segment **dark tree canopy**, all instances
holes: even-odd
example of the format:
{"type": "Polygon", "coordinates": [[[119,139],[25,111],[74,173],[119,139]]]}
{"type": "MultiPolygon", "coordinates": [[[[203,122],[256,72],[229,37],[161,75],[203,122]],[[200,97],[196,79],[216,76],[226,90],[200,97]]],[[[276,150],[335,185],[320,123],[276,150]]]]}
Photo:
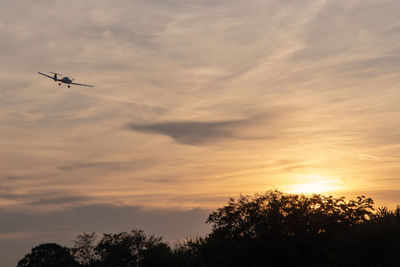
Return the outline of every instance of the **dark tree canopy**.
{"type": "Polygon", "coordinates": [[[212,224],[212,231],[206,236],[188,239],[173,249],[159,237],[145,235],[140,229],[114,234],[103,234],[99,239],[95,233],[86,233],[78,235],[73,248],[69,249],[55,244],[43,244],[34,248],[18,263],[18,267],[39,266],[132,267],[205,267],[300,266],[314,267],[331,266],[361,266],[365,267],[390,266],[400,266],[400,207],[392,211],[382,207],[374,211],[372,199],[361,196],[354,200],[318,195],[287,194],[277,191],[270,191],[253,196],[241,196],[238,200],[230,199],[226,206],[220,208],[210,214],[206,222],[212,224]]]}
{"type": "Polygon", "coordinates": [[[241,196],[237,201],[230,199],[227,206],[221,208],[209,215],[207,222],[212,224],[213,230],[213,235],[218,235],[228,238],[242,237],[251,238],[261,237],[292,238],[304,238],[331,232],[365,222],[369,219],[372,214],[373,208],[373,200],[362,196],[346,202],[344,198],[335,198],[331,196],[314,195],[310,196],[295,194],[287,194],[277,191],[270,191],[266,193],[257,195],[253,198],[246,196],[241,196]]]}
{"type": "Polygon", "coordinates": [[[33,250],[29,253],[22,259],[18,263],[17,267],[52,267],[56,266],[63,267],[69,267],[78,266],[78,263],[74,259],[74,257],[70,254],[68,249],[57,244],[53,243],[45,243],[47,244],[42,244],[31,249],[33,250]]]}
{"type": "MultiPolygon", "coordinates": [[[[218,209],[209,215],[207,222],[212,224],[212,232],[194,247],[203,262],[203,266],[379,266],[384,262],[392,264],[393,257],[382,257],[376,254],[376,248],[386,246],[387,251],[400,253],[400,248],[393,245],[387,245],[388,236],[381,236],[382,244],[376,243],[374,239],[368,238],[368,232],[376,228],[375,220],[383,216],[375,216],[372,199],[361,196],[347,202],[344,198],[335,198],[331,196],[313,195],[286,194],[278,191],[270,191],[252,197],[242,196],[237,200],[231,199],[226,206],[218,209]],[[356,261],[349,265],[351,254],[358,255],[360,261],[356,261]],[[372,228],[366,230],[367,224],[372,228]]],[[[400,230],[392,235],[400,237],[400,230]]],[[[389,214],[384,214],[383,218],[388,218],[389,214]]],[[[396,225],[400,226],[398,221],[396,225]]]]}
{"type": "Polygon", "coordinates": [[[133,230],[130,233],[126,232],[115,234],[104,234],[102,239],[100,240],[95,249],[96,253],[101,260],[102,263],[106,266],[115,266],[115,264],[122,266],[139,266],[139,263],[143,260],[146,250],[147,250],[153,247],[161,241],[161,238],[157,238],[153,236],[147,238],[143,231],[133,230]]]}
{"type": "Polygon", "coordinates": [[[97,238],[97,235],[93,232],[91,233],[84,233],[80,235],[79,234],[74,242],[74,246],[71,251],[76,260],[82,265],[85,266],[89,266],[89,265],[94,263],[98,260],[98,256],[96,253],[95,248],[95,244],[94,244],[97,238]]]}
{"type": "Polygon", "coordinates": [[[117,266],[131,267],[142,266],[168,266],[164,264],[169,262],[172,252],[168,244],[162,242],[162,237],[146,236],[142,230],[133,230],[130,232],[123,232],[115,234],[103,234],[102,238],[95,244],[97,237],[96,233],[85,233],[77,237],[74,248],[71,250],[76,260],[83,266],[108,266],[112,267],[117,266]]]}

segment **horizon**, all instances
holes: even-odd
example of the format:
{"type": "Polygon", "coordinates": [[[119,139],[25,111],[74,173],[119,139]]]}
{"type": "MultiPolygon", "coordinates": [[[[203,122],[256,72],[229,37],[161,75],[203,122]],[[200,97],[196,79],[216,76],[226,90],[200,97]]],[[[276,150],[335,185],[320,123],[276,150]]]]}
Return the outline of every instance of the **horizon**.
{"type": "Polygon", "coordinates": [[[1,54],[0,101],[0,214],[1,218],[0,255],[5,267],[12,266],[34,246],[46,241],[69,245],[77,234],[84,232],[119,232],[135,228],[173,240],[205,233],[210,229],[204,222],[209,212],[226,204],[229,197],[237,198],[240,194],[249,195],[275,189],[290,193],[318,194],[351,197],[362,195],[373,198],[377,206],[394,207],[400,203],[400,127],[399,89],[400,23],[397,18],[400,2],[392,0],[376,1],[369,0],[341,1],[334,0],[267,1],[163,1],[155,0],[79,1],[44,0],[36,2],[4,1],[0,12],[1,54]],[[96,85],[92,88],[61,85],[37,73],[59,72],[79,83],[96,85]]]}

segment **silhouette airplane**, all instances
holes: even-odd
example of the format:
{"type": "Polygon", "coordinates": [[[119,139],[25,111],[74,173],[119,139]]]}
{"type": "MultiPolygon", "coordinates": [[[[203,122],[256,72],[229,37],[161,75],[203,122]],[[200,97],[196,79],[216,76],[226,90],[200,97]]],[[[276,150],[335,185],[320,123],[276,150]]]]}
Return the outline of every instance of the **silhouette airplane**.
{"type": "Polygon", "coordinates": [[[95,87],[92,85],[82,84],[78,83],[74,83],[73,80],[75,79],[69,79],[71,78],[67,77],[66,76],[60,79],[56,76],[59,75],[63,75],[58,73],[52,72],[48,72],[54,74],[54,76],[52,76],[39,72],[37,73],[44,76],[45,76],[52,79],[57,82],[59,82],[59,86],[63,83],[67,84],[69,89],[70,87],[70,85],[76,85],[80,86],[95,87]]]}

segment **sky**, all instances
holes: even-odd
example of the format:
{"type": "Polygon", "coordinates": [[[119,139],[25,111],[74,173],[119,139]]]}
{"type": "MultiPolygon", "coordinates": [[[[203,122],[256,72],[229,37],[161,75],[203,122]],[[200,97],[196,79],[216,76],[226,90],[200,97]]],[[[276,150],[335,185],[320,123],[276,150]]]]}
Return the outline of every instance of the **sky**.
{"type": "Polygon", "coordinates": [[[319,193],[350,197],[361,195],[372,197],[378,205],[393,207],[400,202],[400,95],[399,91],[400,49],[400,2],[396,0],[219,0],[114,0],[63,1],[59,0],[15,1],[0,0],[0,258],[4,267],[13,266],[34,246],[48,241],[70,246],[77,235],[84,232],[113,233],[141,228],[148,234],[162,235],[170,243],[209,232],[211,226],[204,224],[209,213],[241,194],[261,193],[271,189],[294,193],[319,193]],[[77,83],[95,84],[94,88],[74,86],[68,88],[36,73],[54,71],[75,79],[77,83]]]}

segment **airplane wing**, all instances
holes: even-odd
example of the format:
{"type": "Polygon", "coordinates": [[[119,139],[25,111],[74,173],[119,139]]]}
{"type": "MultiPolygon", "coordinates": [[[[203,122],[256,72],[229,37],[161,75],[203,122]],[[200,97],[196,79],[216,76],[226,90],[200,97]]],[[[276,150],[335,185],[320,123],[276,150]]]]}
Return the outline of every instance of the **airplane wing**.
{"type": "Polygon", "coordinates": [[[55,78],[51,76],[40,72],[37,73],[40,74],[49,78],[53,79],[55,78]]]}
{"type": "Polygon", "coordinates": [[[71,84],[75,85],[84,86],[90,87],[94,87],[95,86],[91,85],[76,83],[72,82],[71,84]]]}

